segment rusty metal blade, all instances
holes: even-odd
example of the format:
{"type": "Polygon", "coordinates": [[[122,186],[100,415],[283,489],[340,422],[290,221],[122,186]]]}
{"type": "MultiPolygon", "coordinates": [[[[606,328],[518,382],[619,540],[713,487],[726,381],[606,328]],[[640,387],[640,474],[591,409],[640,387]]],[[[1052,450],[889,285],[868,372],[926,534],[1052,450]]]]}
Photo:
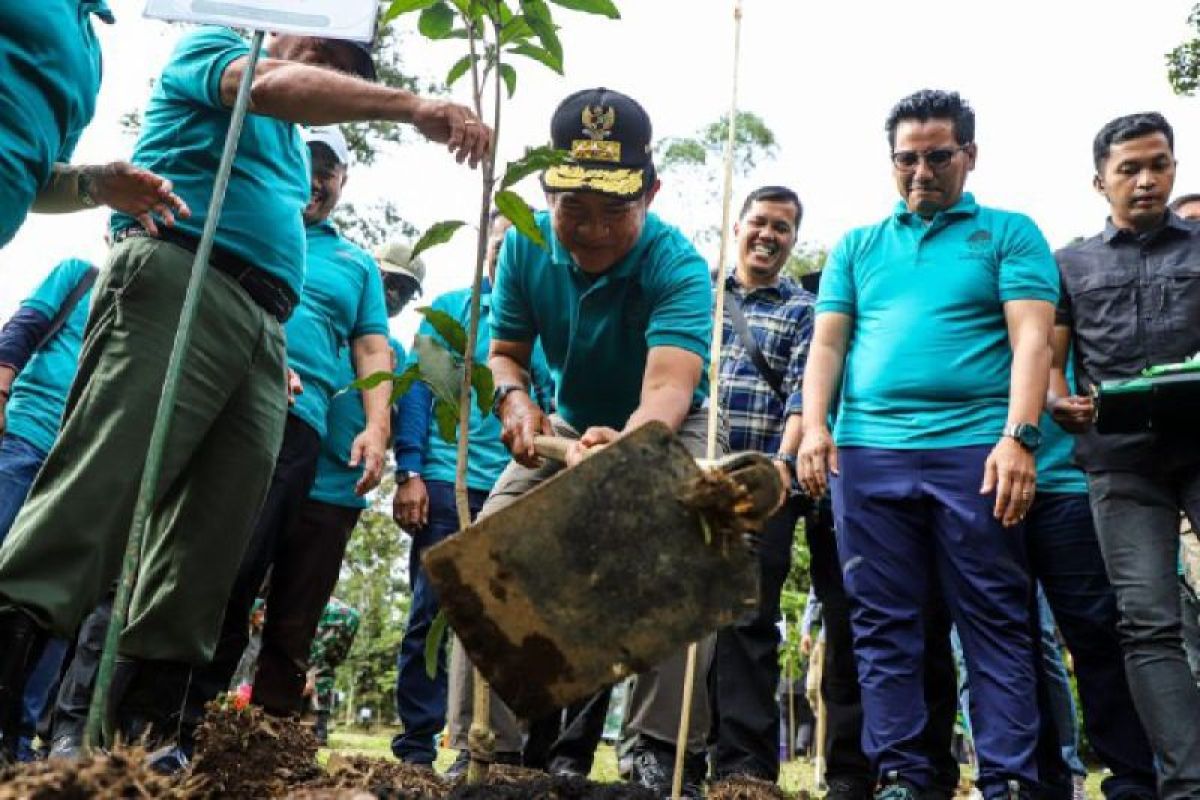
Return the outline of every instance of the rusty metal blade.
{"type": "Polygon", "coordinates": [[[705,522],[680,499],[702,474],[694,459],[665,425],[651,423],[542,484],[516,502],[428,550],[422,560],[442,606],[468,655],[514,712],[525,718],[537,718],[631,674],[651,667],[685,645],[738,618],[757,602],[757,571],[755,557],[736,543],[706,544],[705,522]]]}

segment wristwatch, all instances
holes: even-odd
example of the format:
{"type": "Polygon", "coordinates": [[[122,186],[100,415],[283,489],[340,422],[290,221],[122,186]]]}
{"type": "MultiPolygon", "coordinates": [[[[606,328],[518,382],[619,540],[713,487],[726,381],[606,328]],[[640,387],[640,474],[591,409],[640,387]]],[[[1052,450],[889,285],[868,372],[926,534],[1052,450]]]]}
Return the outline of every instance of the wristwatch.
{"type": "Polygon", "coordinates": [[[94,208],[98,205],[92,193],[93,185],[93,179],[90,173],[85,169],[81,169],[78,174],[77,179],[77,193],[80,203],[85,207],[89,209],[94,208]]]}
{"type": "Polygon", "coordinates": [[[499,410],[504,400],[512,391],[529,392],[525,386],[518,384],[500,384],[495,387],[492,400],[491,412],[499,418],[499,410]]]}
{"type": "Polygon", "coordinates": [[[1042,434],[1038,426],[1028,423],[1009,423],[1003,430],[1002,435],[1016,440],[1023,448],[1032,453],[1037,451],[1042,441],[1042,434]]]}
{"type": "Polygon", "coordinates": [[[404,486],[413,478],[420,478],[422,475],[418,472],[407,470],[398,470],[395,476],[395,480],[397,487],[404,486]]]}

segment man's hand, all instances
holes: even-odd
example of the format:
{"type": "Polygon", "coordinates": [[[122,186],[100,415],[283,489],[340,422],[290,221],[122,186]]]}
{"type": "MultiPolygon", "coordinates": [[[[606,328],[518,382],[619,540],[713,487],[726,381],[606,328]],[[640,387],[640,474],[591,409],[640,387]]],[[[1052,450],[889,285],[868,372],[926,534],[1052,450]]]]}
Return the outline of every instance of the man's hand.
{"type": "Polygon", "coordinates": [[[104,165],[83,167],[79,179],[82,186],[86,186],[89,196],[98,204],[108,206],[115,210],[136,218],[139,224],[152,235],[157,235],[156,217],[168,226],[174,226],[176,215],[182,218],[190,217],[190,210],[185,202],[172,191],[172,182],[153,173],[125,162],[118,161],[104,165]]]}
{"type": "Polygon", "coordinates": [[[470,167],[475,168],[491,148],[492,130],[480,121],[473,111],[462,105],[446,101],[421,99],[413,110],[412,123],[428,140],[445,144],[460,164],[468,160],[470,167]]]}
{"type": "Polygon", "coordinates": [[[587,429],[582,435],[571,447],[567,453],[566,466],[571,467],[576,466],[596,450],[614,442],[621,437],[621,433],[614,429],[608,427],[596,426],[587,429]]]}
{"type": "Polygon", "coordinates": [[[511,391],[505,397],[499,409],[502,426],[502,440],[516,461],[526,467],[535,468],[541,463],[534,447],[534,437],[540,435],[554,435],[553,427],[548,417],[525,391],[511,391]]]}
{"type": "Polygon", "coordinates": [[[828,488],[828,473],[838,474],[837,451],[828,427],[822,424],[805,430],[797,457],[797,475],[803,491],[815,500],[824,496],[828,488]]]}
{"type": "Polygon", "coordinates": [[[292,368],[288,367],[286,379],[286,389],[289,406],[294,406],[296,401],[295,399],[298,395],[302,394],[304,390],[302,381],[299,376],[292,368]]]}
{"type": "Polygon", "coordinates": [[[980,493],[986,495],[995,491],[996,497],[993,514],[1005,527],[1011,527],[1022,521],[1033,501],[1036,485],[1036,465],[1034,455],[1011,437],[1005,436],[996,445],[987,459],[980,493]]]}
{"type": "Polygon", "coordinates": [[[781,487],[781,496],[776,508],[781,507],[788,499],[790,495],[794,479],[798,479],[798,463],[795,476],[791,467],[787,462],[775,458],[774,463],[780,475],[781,487]]]}
{"type": "Polygon", "coordinates": [[[368,426],[357,436],[352,444],[348,466],[356,467],[362,464],[364,471],[355,488],[356,496],[364,496],[379,484],[382,474],[387,446],[387,437],[386,432],[375,427],[368,426]]]}
{"type": "Polygon", "coordinates": [[[407,531],[413,531],[424,527],[428,522],[428,512],[429,504],[427,488],[420,476],[413,475],[404,483],[396,488],[393,500],[393,519],[401,528],[407,531]]]}
{"type": "Polygon", "coordinates": [[[1092,426],[1094,417],[1094,406],[1092,398],[1088,396],[1068,396],[1055,398],[1051,405],[1050,410],[1054,421],[1067,432],[1074,433],[1084,433],[1092,426]]]}
{"type": "Polygon", "coordinates": [[[803,655],[808,656],[811,654],[813,647],[814,641],[811,634],[806,633],[801,638],[799,645],[800,650],[803,655]]]}

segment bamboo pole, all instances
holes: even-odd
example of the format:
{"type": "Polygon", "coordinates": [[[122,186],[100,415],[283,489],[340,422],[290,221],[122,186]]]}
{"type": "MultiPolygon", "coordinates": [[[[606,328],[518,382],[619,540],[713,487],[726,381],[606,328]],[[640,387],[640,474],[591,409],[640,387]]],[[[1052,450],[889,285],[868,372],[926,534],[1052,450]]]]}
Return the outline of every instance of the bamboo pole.
{"type": "Polygon", "coordinates": [[[194,260],[160,396],[139,488],[110,621],[107,630],[85,730],[85,749],[90,750],[101,746],[108,720],[108,697],[113,677],[120,635],[126,623],[133,589],[137,581],[141,552],[159,480],[163,457],[173,418],[176,397],[206,274],[213,243],[250,97],[250,91],[264,38],[264,31],[254,31],[246,66],[232,110],[230,123],[216,174],[208,213],[194,260]]]}
{"type": "MultiPolygon", "coordinates": [[[[730,221],[734,149],[736,141],[738,75],[739,77],[742,10],[742,0],[735,0],[733,13],[734,21],[734,38],[732,84],[724,167],[724,181],[722,201],[722,223],[718,256],[714,320],[709,368],[709,409],[706,450],[706,457],[711,460],[716,458],[718,430],[720,424],[719,397],[720,358],[722,347],[724,311],[724,272],[727,255],[730,221]]],[[[687,651],[683,692],[672,782],[671,798],[679,800],[681,793],[697,661],[697,643],[691,643],[687,651]]]]}

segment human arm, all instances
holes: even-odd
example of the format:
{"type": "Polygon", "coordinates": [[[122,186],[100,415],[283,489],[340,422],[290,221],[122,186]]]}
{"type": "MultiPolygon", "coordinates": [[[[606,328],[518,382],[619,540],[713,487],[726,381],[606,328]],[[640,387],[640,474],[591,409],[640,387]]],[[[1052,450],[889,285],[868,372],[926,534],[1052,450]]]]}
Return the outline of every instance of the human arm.
{"type": "MultiPolygon", "coordinates": [[[[363,496],[380,483],[390,432],[390,383],[385,382],[372,389],[360,390],[366,422],[365,426],[352,443],[348,465],[352,467],[363,465],[363,473],[355,488],[356,495],[363,496]]],[[[351,344],[352,358],[357,376],[361,379],[378,372],[392,370],[393,354],[386,336],[378,334],[367,334],[354,339],[351,344]]]]}
{"type": "Polygon", "coordinates": [[[396,415],[394,446],[397,474],[407,474],[407,479],[402,482],[397,481],[397,488],[393,500],[393,519],[402,529],[411,530],[423,527],[428,523],[428,490],[421,476],[424,466],[424,454],[432,411],[433,395],[431,390],[424,382],[416,381],[398,402],[396,415]]]}
{"type": "MultiPolygon", "coordinates": [[[[270,58],[261,58],[257,64],[250,90],[250,112],[294,123],[316,125],[378,120],[410,124],[429,140],[446,144],[460,164],[467,159],[474,168],[491,148],[492,132],[466,106],[446,101],[425,99],[405,90],[374,83],[326,68],[270,58]]],[[[221,104],[232,108],[249,59],[243,55],[229,63],[221,74],[219,89],[221,104]]]]}
{"type": "Polygon", "coordinates": [[[815,499],[824,495],[828,485],[827,473],[838,474],[837,452],[827,423],[835,392],[840,383],[850,337],[851,318],[847,313],[825,312],[816,317],[804,375],[802,433],[797,460],[797,470],[801,486],[807,494],[815,499]]]}
{"type": "Polygon", "coordinates": [[[528,370],[533,347],[532,342],[498,340],[493,338],[490,344],[488,364],[492,372],[495,386],[518,386],[523,388],[508,392],[495,410],[502,424],[502,440],[516,461],[532,468],[540,462],[533,444],[534,437],[540,435],[555,435],[547,413],[530,397],[528,370]]]}
{"type": "MultiPolygon", "coordinates": [[[[1004,303],[1004,313],[1013,356],[1011,373],[1008,424],[1037,424],[1046,399],[1051,363],[1051,334],[1054,316],[1054,304],[1041,300],[1012,300],[1004,303]]],[[[1011,436],[1002,436],[986,460],[981,494],[996,493],[993,515],[1007,528],[1021,521],[1032,502],[1036,484],[1036,464],[1034,454],[1011,436]]]]}
{"type": "Polygon", "coordinates": [[[158,233],[154,218],[160,219],[168,226],[174,226],[176,215],[185,218],[190,216],[190,210],[184,201],[173,192],[171,181],[146,170],[122,161],[99,165],[73,165],[62,163],[54,163],[50,180],[39,190],[31,209],[37,213],[70,213],[102,205],[136,218],[141,226],[153,235],[158,233]]]}
{"type": "Polygon", "coordinates": [[[1066,369],[1071,336],[1070,328],[1065,325],[1055,324],[1052,334],[1052,354],[1050,378],[1046,406],[1055,422],[1066,431],[1073,433],[1083,433],[1091,426],[1094,412],[1092,397],[1076,395],[1072,392],[1066,376],[1066,369]]]}

